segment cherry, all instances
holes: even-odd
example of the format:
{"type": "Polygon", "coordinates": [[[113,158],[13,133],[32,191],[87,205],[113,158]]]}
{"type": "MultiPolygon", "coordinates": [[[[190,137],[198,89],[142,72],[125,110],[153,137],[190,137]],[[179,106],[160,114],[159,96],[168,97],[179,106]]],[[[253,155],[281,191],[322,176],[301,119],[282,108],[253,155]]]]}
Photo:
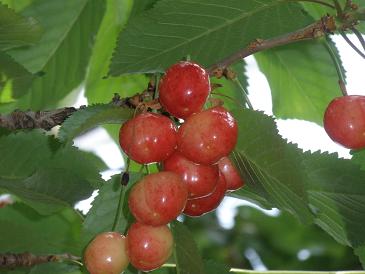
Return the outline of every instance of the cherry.
{"type": "Polygon", "coordinates": [[[328,106],[325,112],[324,119],[324,128],[331,139],[349,149],[359,149],[365,147],[365,96],[353,95],[344,96],[333,99],[328,106]]]}
{"type": "Polygon", "coordinates": [[[161,162],[171,155],[175,149],[176,145],[176,130],[172,121],[168,118],[162,115],[147,112],[138,115],[134,118],[124,123],[120,130],[119,138],[121,147],[126,154],[133,160],[141,164],[156,162],[161,162]]]}
{"type": "Polygon", "coordinates": [[[136,268],[143,271],[150,271],[159,267],[165,263],[172,253],[173,241],[172,233],[166,225],[157,227],[145,225],[138,222],[133,224],[132,224],[127,233],[127,251],[131,264],[136,268]]]}
{"type": "Polygon", "coordinates": [[[232,191],[237,190],[243,186],[244,182],[235,166],[232,162],[228,157],[223,157],[218,161],[219,170],[224,176],[225,180],[227,184],[227,191],[232,191]]]}
{"type": "Polygon", "coordinates": [[[129,260],[126,251],[126,238],[122,235],[116,232],[105,232],[96,236],[89,244],[86,249],[84,253],[84,259],[85,265],[90,274],[118,274],[122,272],[129,264],[129,260]]]}
{"type": "Polygon", "coordinates": [[[142,223],[155,226],[158,226],[166,224],[175,219],[184,210],[188,195],[188,190],[186,185],[178,174],[168,171],[164,171],[158,173],[147,175],[133,187],[129,195],[128,201],[130,210],[137,220],[142,223]]]}
{"type": "Polygon", "coordinates": [[[223,107],[217,106],[193,115],[188,118],[178,131],[178,137],[177,141],[178,145],[178,150],[187,158],[195,163],[204,164],[214,164],[224,156],[227,156],[233,149],[237,141],[238,133],[237,123],[230,113],[223,107]]]}
{"type": "Polygon", "coordinates": [[[223,174],[220,173],[218,181],[217,186],[213,193],[207,196],[199,198],[191,199],[188,200],[186,206],[184,210],[184,214],[190,216],[195,217],[200,216],[213,210],[217,208],[223,199],[225,195],[226,190],[227,190],[226,186],[226,182],[224,178],[223,174]]]}
{"type": "Polygon", "coordinates": [[[159,100],[162,106],[172,115],[179,118],[185,119],[192,114],[200,111],[202,108],[210,92],[210,82],[208,73],[201,67],[195,63],[184,61],[185,62],[180,62],[170,67],[162,78],[159,84],[159,100]]]}
{"type": "Polygon", "coordinates": [[[218,175],[219,173],[217,165],[202,165],[196,164],[190,161],[176,151],[176,152],[163,162],[163,166],[164,170],[173,171],[180,175],[183,180],[187,185],[189,193],[189,198],[205,196],[213,192],[217,184],[218,175]]]}

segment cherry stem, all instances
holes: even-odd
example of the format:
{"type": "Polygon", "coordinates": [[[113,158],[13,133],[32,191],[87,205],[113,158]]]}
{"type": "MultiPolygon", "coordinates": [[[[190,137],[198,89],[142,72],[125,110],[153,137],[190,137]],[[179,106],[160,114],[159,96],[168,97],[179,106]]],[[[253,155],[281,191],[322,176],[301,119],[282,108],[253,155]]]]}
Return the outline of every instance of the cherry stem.
{"type": "Polygon", "coordinates": [[[158,98],[159,94],[159,85],[160,77],[161,77],[160,73],[156,73],[155,76],[155,87],[153,95],[153,99],[154,99],[158,98]]]}
{"type": "Polygon", "coordinates": [[[359,50],[356,46],[348,37],[344,31],[339,31],[340,34],[345,40],[353,49],[354,50],[363,58],[365,59],[365,54],[359,50]]]}
{"type": "Polygon", "coordinates": [[[212,95],[215,95],[223,97],[230,99],[233,103],[240,107],[245,107],[244,105],[238,102],[233,98],[230,96],[217,92],[211,92],[212,95]]]}
{"type": "Polygon", "coordinates": [[[125,195],[125,187],[121,185],[120,188],[119,199],[116,213],[114,221],[112,228],[112,231],[116,231],[119,223],[119,221],[121,218],[122,212],[122,208],[125,195]]]}
{"type": "Polygon", "coordinates": [[[351,29],[357,37],[364,50],[365,50],[365,40],[362,35],[356,28],[352,27],[351,29]]]}
{"type": "Polygon", "coordinates": [[[338,57],[333,48],[332,49],[333,45],[332,46],[331,42],[327,36],[326,38],[328,39],[326,43],[324,43],[327,50],[332,60],[334,65],[339,79],[339,83],[342,94],[345,96],[347,95],[346,84],[346,78],[342,70],[340,63],[341,62],[338,57]]]}
{"type": "Polygon", "coordinates": [[[343,15],[343,11],[340,4],[338,0],[333,0],[335,8],[336,8],[338,16],[342,16],[343,15]]]}
{"type": "Polygon", "coordinates": [[[150,174],[150,171],[148,165],[147,164],[143,166],[145,166],[146,173],[149,174],[150,174]]]}
{"type": "Polygon", "coordinates": [[[247,105],[249,109],[254,110],[254,109],[248,97],[248,92],[243,86],[240,82],[237,77],[232,80],[237,84],[240,89],[242,94],[246,101],[247,105]]]}

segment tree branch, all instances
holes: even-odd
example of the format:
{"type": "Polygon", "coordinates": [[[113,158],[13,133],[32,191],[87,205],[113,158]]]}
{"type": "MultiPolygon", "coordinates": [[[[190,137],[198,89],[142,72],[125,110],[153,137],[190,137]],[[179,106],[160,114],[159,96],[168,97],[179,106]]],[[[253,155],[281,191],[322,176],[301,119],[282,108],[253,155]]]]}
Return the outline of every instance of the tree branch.
{"type": "Polygon", "coordinates": [[[18,267],[31,267],[35,265],[51,262],[71,261],[78,262],[82,259],[81,258],[68,253],[64,254],[53,255],[35,255],[27,252],[25,253],[14,254],[12,253],[0,254],[0,269],[5,269],[3,268],[12,269],[18,267]]]}
{"type": "Polygon", "coordinates": [[[318,21],[302,29],[277,37],[265,40],[261,39],[257,39],[249,44],[247,47],[229,56],[223,60],[211,66],[208,70],[211,75],[215,75],[216,73],[220,73],[223,69],[227,67],[236,61],[263,50],[270,49],[279,46],[285,45],[296,42],[308,40],[312,40],[323,36],[336,30],[335,20],[333,16],[324,16],[318,21]]]}

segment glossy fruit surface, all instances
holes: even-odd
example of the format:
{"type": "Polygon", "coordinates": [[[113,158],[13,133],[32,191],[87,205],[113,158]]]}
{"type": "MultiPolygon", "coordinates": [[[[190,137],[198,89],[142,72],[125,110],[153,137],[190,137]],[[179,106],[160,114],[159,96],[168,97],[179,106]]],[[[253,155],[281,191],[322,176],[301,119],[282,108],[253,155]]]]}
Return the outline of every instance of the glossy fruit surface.
{"type": "Polygon", "coordinates": [[[134,118],[124,123],[120,130],[119,139],[121,147],[126,154],[133,160],[142,164],[162,161],[171,155],[175,149],[176,145],[176,130],[172,121],[168,118],[162,115],[147,112],[138,115],[134,118]]]}
{"type": "Polygon", "coordinates": [[[344,96],[336,98],[330,102],[325,112],[324,119],[324,128],[331,139],[347,148],[354,149],[359,149],[365,147],[365,96],[351,95],[349,96],[344,96]]]}
{"type": "Polygon", "coordinates": [[[202,165],[196,164],[190,161],[176,151],[176,152],[163,162],[163,166],[164,170],[171,171],[179,174],[187,186],[189,193],[189,198],[205,196],[213,192],[217,184],[219,171],[217,165],[202,165]]]}
{"type": "Polygon", "coordinates": [[[143,271],[149,271],[157,268],[164,264],[171,255],[173,246],[173,237],[170,230],[166,225],[157,227],[145,225],[137,222],[137,223],[132,224],[127,233],[127,251],[131,264],[136,268],[143,271]]]}
{"type": "Polygon", "coordinates": [[[226,191],[226,182],[223,175],[221,174],[220,173],[217,186],[213,193],[207,196],[199,198],[191,199],[189,199],[184,210],[184,214],[190,216],[195,217],[200,216],[213,210],[217,208],[223,199],[225,195],[226,191]]]}
{"type": "Polygon", "coordinates": [[[141,181],[134,185],[129,195],[128,201],[131,212],[138,221],[145,224],[156,226],[164,225],[175,219],[184,210],[188,195],[188,190],[186,184],[184,183],[179,175],[173,172],[165,171],[145,176],[141,181]]]}
{"type": "Polygon", "coordinates": [[[237,169],[230,159],[227,157],[223,157],[223,158],[219,160],[218,164],[220,173],[222,173],[225,179],[227,186],[227,191],[232,191],[237,190],[243,186],[244,182],[239,173],[237,169]]]}
{"type": "Polygon", "coordinates": [[[196,163],[210,165],[218,162],[223,157],[228,155],[233,149],[237,141],[238,133],[237,123],[231,114],[224,108],[220,106],[217,106],[193,115],[189,117],[183,125],[178,129],[178,149],[183,156],[196,163]]]}
{"type": "Polygon", "coordinates": [[[162,106],[172,115],[179,118],[185,119],[192,114],[200,111],[202,108],[210,92],[210,82],[208,73],[201,67],[195,63],[184,61],[185,62],[180,62],[170,67],[162,78],[159,85],[159,99],[162,106]]]}
{"type": "Polygon", "coordinates": [[[129,265],[129,260],[126,251],[126,238],[122,235],[116,232],[106,232],[98,235],[93,239],[87,247],[84,253],[84,262],[87,269],[91,274],[119,274],[129,265]]]}

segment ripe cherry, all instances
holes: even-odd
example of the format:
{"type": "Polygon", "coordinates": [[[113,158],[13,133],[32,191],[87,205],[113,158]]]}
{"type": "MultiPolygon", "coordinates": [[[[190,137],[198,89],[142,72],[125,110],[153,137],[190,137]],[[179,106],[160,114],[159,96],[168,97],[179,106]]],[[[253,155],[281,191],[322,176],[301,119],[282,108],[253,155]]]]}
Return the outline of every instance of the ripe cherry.
{"type": "Polygon", "coordinates": [[[178,131],[178,149],[183,156],[196,163],[209,165],[217,162],[223,157],[228,155],[233,149],[237,141],[238,133],[237,123],[231,114],[224,108],[220,106],[217,106],[193,115],[188,118],[178,131]]]}
{"type": "Polygon", "coordinates": [[[124,123],[120,130],[119,138],[121,147],[126,154],[133,160],[141,164],[156,162],[161,162],[171,155],[175,149],[176,145],[176,130],[172,121],[168,118],[162,115],[147,112],[138,115],[134,118],[124,123]]]}
{"type": "Polygon", "coordinates": [[[227,184],[227,191],[232,191],[237,190],[243,186],[244,182],[241,177],[237,169],[230,159],[228,157],[224,157],[219,160],[218,164],[220,173],[224,175],[225,180],[227,184]]]}
{"type": "Polygon", "coordinates": [[[219,173],[217,165],[202,165],[196,164],[190,161],[176,151],[176,152],[163,162],[163,166],[164,170],[175,172],[181,176],[182,180],[186,183],[189,193],[189,198],[205,196],[213,192],[217,184],[218,176],[219,173]]]}
{"type": "Polygon", "coordinates": [[[131,264],[136,268],[143,271],[150,271],[163,265],[171,255],[173,244],[173,237],[171,232],[166,225],[157,227],[145,225],[138,222],[133,224],[132,224],[127,233],[127,251],[131,264]]]}
{"type": "Polygon", "coordinates": [[[178,174],[168,171],[164,171],[158,173],[147,175],[133,187],[129,195],[128,201],[131,212],[138,221],[145,224],[156,226],[164,225],[175,219],[183,210],[187,201],[188,193],[187,187],[178,174]]]}
{"type": "Polygon", "coordinates": [[[202,108],[210,92],[210,82],[208,73],[201,67],[195,63],[184,61],[171,66],[161,80],[159,86],[159,100],[162,106],[172,115],[179,118],[185,119],[192,114],[200,111],[202,108]]]}
{"type": "Polygon", "coordinates": [[[225,195],[226,190],[227,190],[226,186],[226,182],[223,175],[221,174],[220,173],[217,186],[213,193],[207,196],[199,198],[191,199],[188,200],[186,206],[184,210],[184,214],[190,216],[195,217],[200,216],[213,210],[217,208],[223,199],[225,195]]]}
{"type": "Polygon", "coordinates": [[[96,236],[90,243],[87,247],[84,253],[84,259],[85,265],[90,274],[118,274],[122,272],[129,264],[129,260],[126,251],[126,238],[122,235],[116,232],[105,232],[96,236]]]}
{"type": "Polygon", "coordinates": [[[348,96],[344,96],[333,99],[328,106],[325,112],[324,119],[324,128],[331,139],[349,149],[359,149],[365,147],[365,96],[353,95],[348,96]]]}

